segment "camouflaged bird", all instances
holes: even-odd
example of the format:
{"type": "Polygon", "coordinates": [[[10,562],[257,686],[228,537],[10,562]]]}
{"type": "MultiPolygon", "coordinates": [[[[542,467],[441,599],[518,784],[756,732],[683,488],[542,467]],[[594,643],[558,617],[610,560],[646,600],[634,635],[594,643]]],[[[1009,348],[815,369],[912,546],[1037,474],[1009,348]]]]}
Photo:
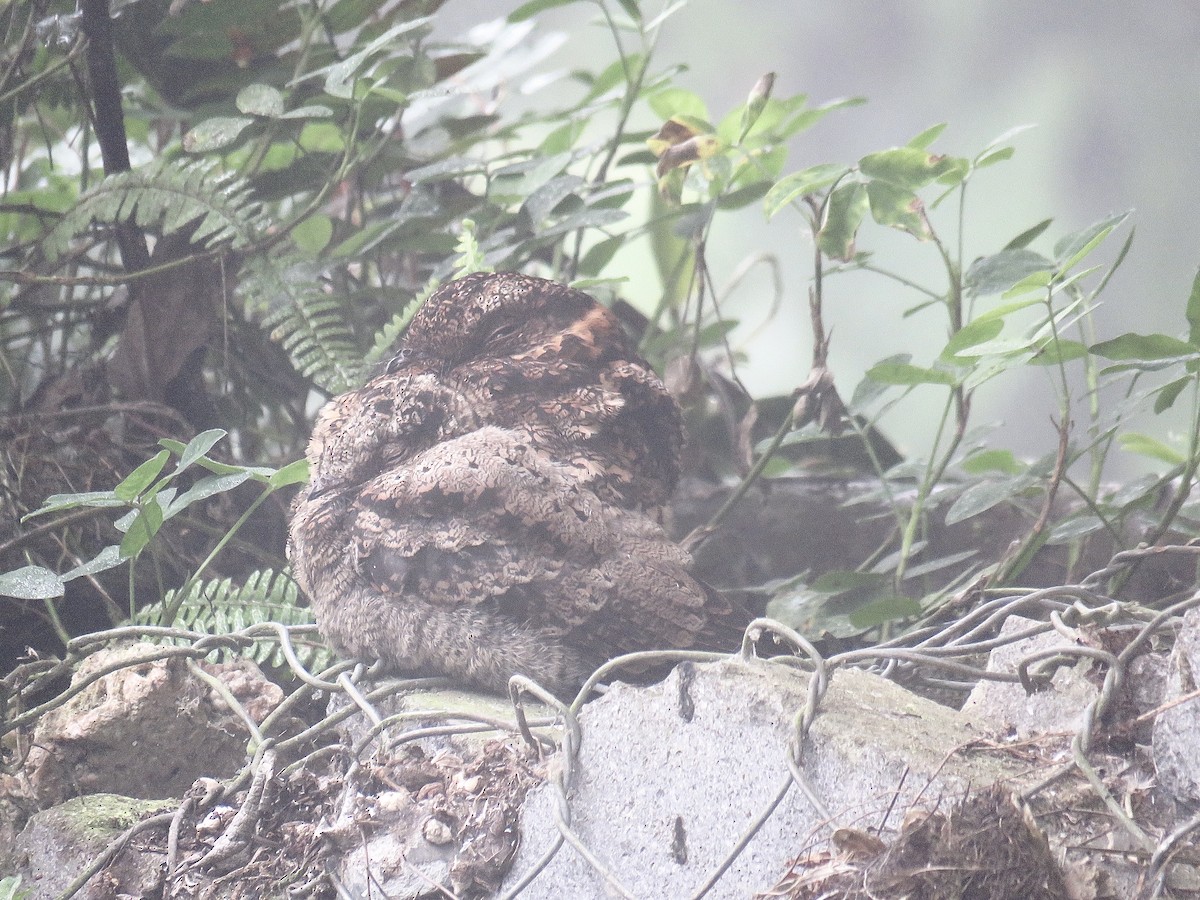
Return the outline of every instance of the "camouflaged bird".
{"type": "Polygon", "coordinates": [[[321,631],[338,652],[416,674],[441,674],[474,686],[504,691],[512,674],[527,675],[563,697],[573,692],[596,666],[621,653],[667,647],[728,648],[745,622],[744,615],[689,575],[690,556],[667,537],[658,523],[658,509],[670,496],[678,476],[682,429],[678,407],[612,315],[589,296],[555,282],[511,273],[470,275],[441,287],[416,314],[386,372],[328,403],[319,413],[307,452],[312,477],[293,505],[289,551],[297,581],[311,600],[321,631]]]}

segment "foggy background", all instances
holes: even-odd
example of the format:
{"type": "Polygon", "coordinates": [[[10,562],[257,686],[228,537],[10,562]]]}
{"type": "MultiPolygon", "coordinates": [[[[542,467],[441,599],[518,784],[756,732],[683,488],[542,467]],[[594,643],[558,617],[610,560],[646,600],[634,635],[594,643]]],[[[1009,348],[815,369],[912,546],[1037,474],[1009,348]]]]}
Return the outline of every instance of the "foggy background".
{"type": "MultiPolygon", "coordinates": [[[[680,63],[688,68],[675,82],[705,98],[712,122],[724,117],[765,71],[776,71],[775,96],[807,93],[814,105],[837,97],[864,96],[868,105],[835,112],[792,140],[785,174],[823,161],[852,163],[867,153],[903,144],[934,123],[950,123],[930,151],[969,157],[1016,125],[1036,125],[1013,139],[1014,158],[976,174],[968,189],[964,261],[997,251],[1014,236],[1047,217],[1055,222],[1032,247],[1048,255],[1056,239],[1113,213],[1133,209],[1135,214],[1086,264],[1110,263],[1133,224],[1137,232],[1130,254],[1102,296],[1096,319],[1101,340],[1128,331],[1184,334],[1184,307],[1200,256],[1196,163],[1200,110],[1200,11],[1180,0],[1137,6],[1116,3],[1054,4],[1024,0],[912,0],[904,4],[786,0],[693,0],[663,25],[654,68],[680,63]]],[[[744,258],[764,251],[777,256],[783,268],[785,305],[771,326],[743,345],[752,358],[742,377],[757,396],[788,392],[809,370],[810,339],[806,303],[812,249],[797,215],[784,210],[768,224],[759,204],[719,217],[709,243],[709,263],[720,288],[744,258]]],[[[945,315],[935,308],[903,320],[900,313],[920,298],[875,274],[854,273],[826,280],[826,321],[834,329],[830,363],[847,398],[869,365],[896,352],[911,352],[917,365],[929,365],[945,340],[945,315]]],[[[1044,368],[1032,368],[985,386],[976,397],[974,424],[1004,423],[995,443],[1028,458],[1050,452],[1055,438],[1049,418],[1056,408],[1044,368]]],[[[616,58],[597,6],[581,2],[540,14],[537,33],[565,31],[567,41],[534,70],[539,73],[598,67],[616,58]]],[[[876,252],[876,261],[940,291],[945,285],[934,246],[866,222],[857,246],[876,252]]],[[[905,453],[923,453],[942,398],[931,388],[883,421],[882,426],[905,453]]],[[[517,2],[450,0],[438,14],[437,37],[450,38],[511,11],[517,2]]],[[[723,308],[751,329],[762,323],[771,294],[769,273],[759,267],[723,308]]],[[[660,287],[652,269],[624,250],[606,274],[628,275],[627,297],[649,303],[660,287]]],[[[1181,446],[1182,409],[1129,424],[1181,446]]],[[[931,215],[945,240],[954,239],[957,203],[946,203],[931,215]]],[[[1153,465],[1115,449],[1110,474],[1125,476],[1153,465]]],[[[579,96],[580,88],[568,85],[541,96],[505,98],[515,104],[579,96]]],[[[653,128],[658,124],[643,106],[634,127],[653,128]]],[[[649,19],[658,7],[642,3],[649,19]]]]}

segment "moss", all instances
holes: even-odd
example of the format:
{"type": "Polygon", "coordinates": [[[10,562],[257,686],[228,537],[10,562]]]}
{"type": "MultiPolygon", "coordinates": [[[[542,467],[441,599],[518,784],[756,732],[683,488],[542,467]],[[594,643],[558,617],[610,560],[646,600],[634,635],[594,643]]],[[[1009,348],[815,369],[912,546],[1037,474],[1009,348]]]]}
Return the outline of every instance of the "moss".
{"type": "Polygon", "coordinates": [[[74,798],[59,805],[58,810],[64,818],[78,833],[81,838],[88,839],[103,837],[108,838],[129,828],[147,814],[163,810],[170,801],[136,799],[114,794],[101,793],[74,798]]]}

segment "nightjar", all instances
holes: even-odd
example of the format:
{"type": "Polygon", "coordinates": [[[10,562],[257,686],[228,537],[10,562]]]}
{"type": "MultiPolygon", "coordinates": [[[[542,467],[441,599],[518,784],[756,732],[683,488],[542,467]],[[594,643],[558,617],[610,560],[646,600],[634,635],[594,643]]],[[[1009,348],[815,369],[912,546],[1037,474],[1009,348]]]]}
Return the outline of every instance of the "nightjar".
{"type": "Polygon", "coordinates": [[[682,430],[679,409],[611,312],[583,293],[554,282],[513,273],[470,275],[442,286],[415,315],[386,371],[327,404],[319,413],[307,452],[312,478],[294,502],[288,548],[296,579],[311,600],[321,632],[339,653],[416,674],[442,674],[472,686],[504,692],[510,675],[520,673],[567,697],[601,662],[626,652],[666,648],[729,649],[745,624],[745,614],[688,575],[690,556],[663,533],[657,514],[678,480],[682,430]]]}

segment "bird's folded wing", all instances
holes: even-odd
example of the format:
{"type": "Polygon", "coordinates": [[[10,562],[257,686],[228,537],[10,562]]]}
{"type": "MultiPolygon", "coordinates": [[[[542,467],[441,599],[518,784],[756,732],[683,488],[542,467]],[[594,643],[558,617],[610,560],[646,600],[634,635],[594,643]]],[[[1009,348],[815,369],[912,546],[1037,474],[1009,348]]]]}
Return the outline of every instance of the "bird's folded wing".
{"type": "Polygon", "coordinates": [[[587,486],[587,474],[578,467],[547,457],[516,430],[488,427],[417,454],[407,465],[379,475],[360,490],[349,520],[359,572],[382,593],[402,602],[406,595],[439,604],[493,607],[508,618],[559,633],[568,641],[594,644],[597,659],[638,649],[693,646],[711,629],[713,613],[725,613],[711,593],[687,574],[688,557],[645,512],[606,505],[587,486]]]}

